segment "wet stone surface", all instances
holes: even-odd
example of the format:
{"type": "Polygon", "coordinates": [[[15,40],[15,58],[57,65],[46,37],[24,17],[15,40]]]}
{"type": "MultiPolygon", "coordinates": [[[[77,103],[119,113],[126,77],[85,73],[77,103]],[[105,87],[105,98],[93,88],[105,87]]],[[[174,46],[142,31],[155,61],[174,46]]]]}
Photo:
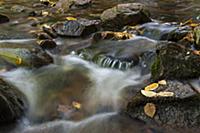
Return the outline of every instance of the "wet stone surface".
{"type": "Polygon", "coordinates": [[[97,20],[77,19],[79,20],[68,20],[64,22],[60,22],[56,23],[52,26],[52,28],[57,34],[57,35],[69,37],[75,37],[86,36],[97,31],[98,29],[99,21],[97,20]]]}
{"type": "Polygon", "coordinates": [[[199,70],[199,68],[200,56],[193,51],[179,44],[174,43],[170,42],[163,42],[163,44],[159,45],[157,48],[157,55],[156,59],[155,59],[151,69],[152,77],[155,80],[164,78],[165,80],[166,78],[173,79],[182,79],[195,78],[199,76],[200,75],[199,70]]]}
{"type": "Polygon", "coordinates": [[[21,92],[15,87],[6,82],[2,79],[0,79],[0,109],[1,107],[0,114],[0,124],[3,125],[1,124],[11,123],[22,117],[24,114],[25,116],[25,111],[27,111],[28,107],[27,99],[26,98],[22,92],[21,92]]]}
{"type": "Polygon", "coordinates": [[[137,3],[129,3],[125,4],[120,4],[112,8],[105,10],[101,15],[101,20],[103,21],[103,25],[104,29],[111,30],[109,29],[115,30],[120,29],[124,26],[129,25],[135,25],[144,23],[148,22],[152,21],[151,20],[148,15],[147,11],[145,11],[145,7],[143,4],[137,3]]]}
{"type": "Polygon", "coordinates": [[[186,83],[178,81],[172,80],[174,81],[167,81],[167,85],[160,86],[156,91],[157,92],[165,91],[172,92],[176,95],[172,97],[155,97],[149,98],[142,95],[139,91],[129,104],[128,103],[127,112],[134,118],[138,118],[147,122],[154,122],[161,126],[175,128],[187,128],[194,127],[192,128],[198,127],[200,121],[199,120],[199,109],[200,105],[198,101],[199,101],[199,94],[193,90],[191,86],[186,83]],[[156,112],[153,118],[149,117],[144,111],[144,106],[148,103],[152,103],[154,104],[156,108],[156,112]]]}

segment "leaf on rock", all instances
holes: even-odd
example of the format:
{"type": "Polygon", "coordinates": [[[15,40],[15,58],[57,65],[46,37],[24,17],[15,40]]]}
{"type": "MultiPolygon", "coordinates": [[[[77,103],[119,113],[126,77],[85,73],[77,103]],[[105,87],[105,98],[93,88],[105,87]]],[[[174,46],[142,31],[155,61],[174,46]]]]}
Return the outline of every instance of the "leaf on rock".
{"type": "Polygon", "coordinates": [[[147,91],[154,90],[158,88],[159,86],[159,84],[157,83],[153,83],[149,85],[147,86],[146,86],[144,90],[147,91]]]}
{"type": "Polygon", "coordinates": [[[66,19],[70,21],[74,21],[78,19],[77,18],[71,17],[66,17],[66,19]]]}
{"type": "Polygon", "coordinates": [[[162,85],[167,85],[167,84],[166,80],[161,80],[157,82],[159,83],[157,84],[162,85]]]}
{"type": "Polygon", "coordinates": [[[157,96],[164,97],[173,97],[174,95],[174,93],[172,92],[161,92],[157,93],[157,96]]]}
{"type": "Polygon", "coordinates": [[[147,103],[144,107],[144,113],[148,116],[152,118],[154,117],[156,112],[156,108],[155,104],[151,103],[147,103]]]}
{"type": "Polygon", "coordinates": [[[81,109],[81,104],[79,102],[73,101],[72,104],[73,107],[78,110],[81,109]]]}
{"type": "Polygon", "coordinates": [[[147,97],[156,97],[157,95],[157,93],[152,91],[141,90],[141,94],[147,97]]]}

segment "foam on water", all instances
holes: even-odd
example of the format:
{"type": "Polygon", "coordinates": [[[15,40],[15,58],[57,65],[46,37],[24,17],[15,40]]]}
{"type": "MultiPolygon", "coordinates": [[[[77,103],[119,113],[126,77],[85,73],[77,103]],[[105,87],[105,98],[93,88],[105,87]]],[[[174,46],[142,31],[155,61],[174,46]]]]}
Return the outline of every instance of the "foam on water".
{"type": "MultiPolygon", "coordinates": [[[[29,101],[30,105],[30,112],[34,112],[40,109],[38,106],[41,101],[38,100],[40,95],[41,90],[45,90],[43,93],[47,91],[52,88],[55,89],[54,87],[61,86],[66,82],[70,82],[68,81],[63,81],[63,76],[68,76],[67,80],[72,76],[68,72],[72,70],[76,70],[80,69],[82,71],[76,71],[83,74],[90,79],[92,83],[84,94],[84,98],[86,101],[88,110],[94,108],[98,108],[98,106],[112,106],[112,111],[117,111],[119,107],[118,102],[121,96],[121,91],[127,86],[140,84],[143,79],[141,79],[140,71],[138,69],[134,69],[126,71],[114,70],[115,69],[102,68],[92,63],[86,61],[74,55],[70,55],[60,58],[55,58],[55,64],[43,67],[43,68],[32,70],[21,68],[1,74],[5,79],[11,83],[19,88],[27,97],[29,101]]],[[[79,76],[77,73],[73,76],[79,76]]],[[[76,82],[77,81],[71,81],[76,82]]]]}

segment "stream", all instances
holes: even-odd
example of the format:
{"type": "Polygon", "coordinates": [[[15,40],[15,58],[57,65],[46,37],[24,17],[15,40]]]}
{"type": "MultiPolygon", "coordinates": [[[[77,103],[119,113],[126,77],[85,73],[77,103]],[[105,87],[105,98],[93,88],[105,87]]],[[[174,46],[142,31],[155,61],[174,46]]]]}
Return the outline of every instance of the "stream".
{"type": "MultiPolygon", "coordinates": [[[[39,68],[33,68],[10,66],[7,69],[7,64],[0,64],[0,70],[6,70],[0,72],[0,77],[20,90],[27,98],[29,107],[26,111],[25,115],[15,123],[6,125],[0,127],[0,133],[21,133],[23,129],[31,129],[22,133],[111,133],[141,133],[145,131],[149,133],[159,133],[160,131],[157,125],[155,127],[158,131],[155,130],[148,125],[137,119],[132,119],[128,115],[120,112],[125,109],[128,103],[140,88],[149,84],[151,75],[149,70],[144,69],[145,64],[132,66],[128,66],[122,69],[122,65],[130,61],[122,62],[118,69],[114,69],[117,61],[114,64],[112,68],[99,66],[98,64],[84,59],[81,55],[74,52],[77,48],[87,44],[91,36],[85,37],[60,37],[53,39],[57,45],[58,49],[45,50],[53,59],[53,63],[39,68]],[[34,128],[35,125],[39,125],[56,119],[57,123],[51,122],[47,125],[42,126],[42,128],[34,128]],[[48,127],[54,127],[54,129],[48,129],[48,127]]],[[[37,26],[30,26],[39,20],[40,25],[51,24],[56,21],[63,20],[67,15],[71,16],[91,18],[95,18],[106,9],[110,8],[120,3],[139,2],[144,4],[150,12],[152,19],[158,22],[184,22],[191,18],[196,22],[200,22],[200,0],[93,0],[92,5],[87,8],[71,10],[67,13],[48,17],[40,17],[36,18],[28,16],[31,10],[45,11],[50,12],[49,8],[37,6],[33,7],[34,3],[39,3],[39,0],[0,0],[0,14],[5,14],[11,20],[7,23],[0,24],[0,46],[15,44],[20,47],[26,47],[26,45],[33,45],[37,44],[37,39],[31,34],[42,30],[37,26]],[[24,8],[24,11],[17,11],[21,9],[24,8]],[[22,7],[15,7],[17,5],[22,7]]],[[[146,48],[146,42],[140,41],[145,46],[140,49],[136,47],[136,52],[151,48],[158,42],[144,37],[143,39],[149,43],[150,47],[146,48]]],[[[113,44],[118,42],[108,42],[108,45],[113,44]]],[[[113,62],[107,60],[108,66],[113,62]]],[[[103,63],[106,63],[105,58],[103,63]]]]}

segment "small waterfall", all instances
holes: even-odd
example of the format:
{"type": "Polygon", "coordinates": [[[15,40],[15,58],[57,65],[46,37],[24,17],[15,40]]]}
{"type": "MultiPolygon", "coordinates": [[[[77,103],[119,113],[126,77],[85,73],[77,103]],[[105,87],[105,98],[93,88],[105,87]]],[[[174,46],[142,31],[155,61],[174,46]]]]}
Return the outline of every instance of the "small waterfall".
{"type": "Polygon", "coordinates": [[[55,95],[60,95],[60,92],[63,92],[63,89],[68,88],[67,92],[61,93],[66,97],[66,101],[71,98],[72,100],[77,98],[81,100],[80,102],[84,104],[83,107],[87,114],[93,115],[97,113],[101,113],[106,112],[104,108],[110,107],[109,112],[117,111],[121,107],[119,102],[121,98],[121,93],[125,87],[134,85],[143,84],[142,80],[139,69],[134,69],[126,71],[122,71],[115,69],[102,68],[97,65],[87,61],[85,61],[77,56],[73,55],[69,55],[61,58],[55,58],[55,64],[50,65],[39,69],[33,70],[25,69],[21,68],[8,72],[1,74],[5,79],[11,83],[19,88],[27,97],[29,101],[30,105],[30,113],[32,117],[35,115],[35,117],[40,116],[46,115],[47,111],[47,106],[51,110],[50,108],[53,108],[55,95]],[[83,76],[83,79],[78,79],[83,76]]]}

